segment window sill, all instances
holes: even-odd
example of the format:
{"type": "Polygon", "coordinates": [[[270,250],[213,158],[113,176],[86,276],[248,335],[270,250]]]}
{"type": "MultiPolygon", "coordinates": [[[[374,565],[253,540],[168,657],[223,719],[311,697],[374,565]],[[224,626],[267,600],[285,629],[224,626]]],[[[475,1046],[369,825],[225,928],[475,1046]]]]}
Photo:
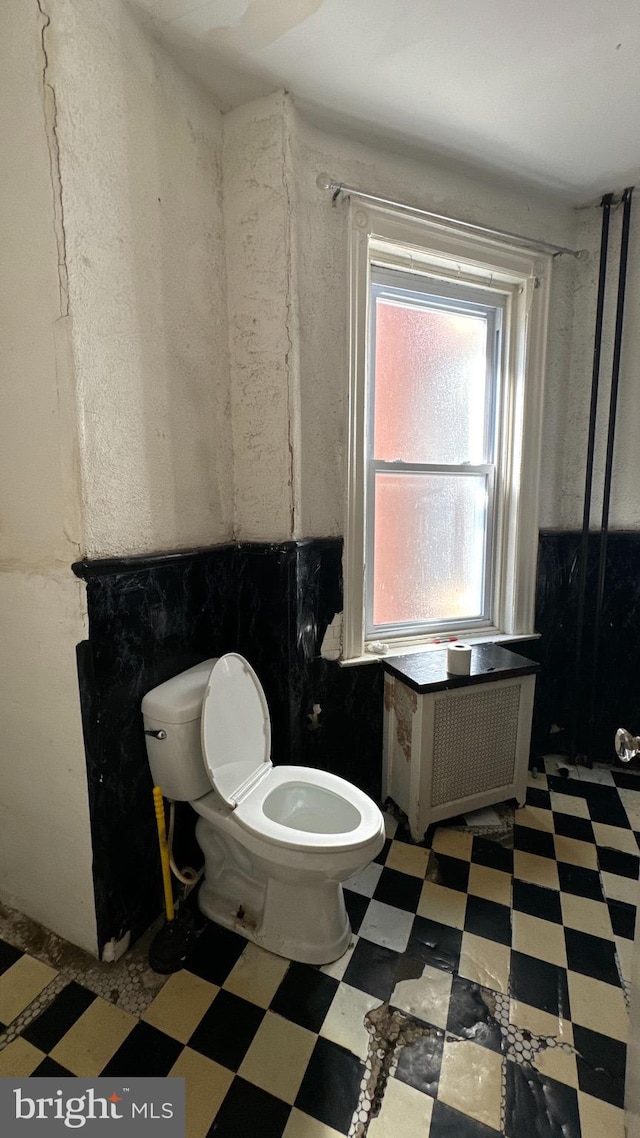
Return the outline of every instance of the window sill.
{"type": "Polygon", "coordinates": [[[540,634],[536,632],[525,634],[504,634],[495,630],[489,633],[467,637],[463,636],[447,638],[443,636],[440,642],[429,642],[389,646],[388,651],[384,653],[369,653],[346,659],[342,658],[337,661],[341,667],[348,667],[374,663],[396,656],[445,650],[449,643],[456,641],[472,646],[479,644],[496,643],[500,645],[514,644],[519,642],[532,640],[540,638],[540,634]]]}

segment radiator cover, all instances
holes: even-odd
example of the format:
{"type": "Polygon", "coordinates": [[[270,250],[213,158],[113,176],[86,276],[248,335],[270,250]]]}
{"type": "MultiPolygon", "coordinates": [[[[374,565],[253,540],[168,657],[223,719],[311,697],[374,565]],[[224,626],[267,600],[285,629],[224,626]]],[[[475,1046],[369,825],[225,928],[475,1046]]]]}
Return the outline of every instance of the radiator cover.
{"type": "Polygon", "coordinates": [[[431,694],[419,694],[388,673],[385,680],[383,791],[407,814],[412,837],[419,842],[431,823],[514,797],[524,805],[529,754],[535,677],[531,675],[431,694]]]}

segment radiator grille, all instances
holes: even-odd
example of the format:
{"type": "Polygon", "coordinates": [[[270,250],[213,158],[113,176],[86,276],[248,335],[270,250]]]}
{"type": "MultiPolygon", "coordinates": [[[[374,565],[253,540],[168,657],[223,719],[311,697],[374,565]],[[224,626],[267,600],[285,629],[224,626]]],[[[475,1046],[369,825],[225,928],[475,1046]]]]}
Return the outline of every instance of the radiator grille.
{"type": "Polygon", "coordinates": [[[431,805],[434,807],[512,783],[514,779],[521,685],[517,685],[458,696],[436,699],[435,706],[433,764],[431,805]]]}

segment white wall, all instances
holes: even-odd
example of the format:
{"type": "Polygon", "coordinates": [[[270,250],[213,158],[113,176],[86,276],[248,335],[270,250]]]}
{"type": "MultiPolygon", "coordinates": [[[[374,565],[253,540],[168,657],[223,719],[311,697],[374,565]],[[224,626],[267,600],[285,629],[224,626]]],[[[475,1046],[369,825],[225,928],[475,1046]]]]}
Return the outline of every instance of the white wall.
{"type": "Polygon", "coordinates": [[[234,505],[235,533],[240,540],[280,540],[289,538],[297,531],[295,513],[299,498],[298,471],[300,462],[297,359],[298,337],[292,251],[292,184],[289,121],[290,102],[282,92],[250,103],[224,115],[224,208],[227,263],[235,488],[234,505]]]}
{"type": "Polygon", "coordinates": [[[45,114],[41,29],[43,21],[36,3],[4,4],[0,10],[0,232],[0,372],[4,384],[0,423],[0,515],[2,522],[0,577],[0,687],[2,703],[0,793],[0,898],[90,951],[97,950],[86,777],[74,646],[87,635],[82,586],[70,572],[69,565],[79,554],[81,539],[80,501],[69,333],[63,275],[59,275],[56,223],[59,201],[49,103],[45,114]]]}
{"type": "MultiPolygon", "coordinates": [[[[567,205],[525,189],[490,182],[425,159],[420,161],[328,134],[307,123],[286,95],[257,100],[225,116],[225,212],[229,282],[237,533],[244,539],[339,535],[343,532],[345,472],[345,422],[348,381],[348,320],[347,215],[344,206],[333,207],[330,194],[319,190],[315,179],[322,172],[371,192],[453,216],[571,246],[575,238],[575,213],[567,205]]],[[[556,261],[552,294],[541,490],[541,524],[559,524],[570,353],[574,260],[556,261]]]]}
{"type": "Polygon", "coordinates": [[[50,76],[55,87],[70,307],[72,313],[84,510],[84,552],[93,557],[171,550],[229,540],[232,530],[232,461],[221,195],[222,117],[207,94],[182,74],[160,47],[151,42],[119,0],[43,0],[51,5],[52,23],[46,34],[50,76]]]}
{"type": "Polygon", "coordinates": [[[4,378],[0,447],[0,514],[3,530],[0,570],[0,664],[2,776],[0,791],[0,898],[91,952],[97,949],[87,786],[75,657],[76,644],[87,637],[85,589],[69,568],[76,558],[162,551],[226,541],[232,534],[232,466],[221,172],[222,125],[219,110],[140,30],[120,0],[21,0],[0,10],[0,130],[3,160],[0,181],[0,370],[4,378]]]}
{"type": "MultiPolygon", "coordinates": [[[[575,214],[567,205],[533,191],[479,178],[429,159],[419,161],[329,135],[306,122],[295,110],[292,119],[296,204],[295,215],[300,314],[301,451],[302,455],[300,530],[304,535],[343,533],[344,491],[345,409],[348,370],[347,309],[346,208],[332,206],[330,194],[319,190],[315,179],[321,173],[376,194],[481,225],[493,226],[571,247],[575,238],[575,214]]],[[[541,524],[555,524],[559,508],[558,488],[562,466],[563,422],[565,412],[574,263],[572,259],[556,261],[552,293],[543,446],[541,498],[541,524]]]]}

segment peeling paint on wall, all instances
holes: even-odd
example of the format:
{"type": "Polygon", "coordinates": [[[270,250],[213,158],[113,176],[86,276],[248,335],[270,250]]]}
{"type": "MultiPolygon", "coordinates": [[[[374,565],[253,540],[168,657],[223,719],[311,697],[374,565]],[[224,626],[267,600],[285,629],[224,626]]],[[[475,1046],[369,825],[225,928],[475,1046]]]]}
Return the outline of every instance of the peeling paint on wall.
{"type": "Polygon", "coordinates": [[[413,717],[416,713],[418,704],[418,698],[415,692],[402,683],[395,683],[393,691],[393,704],[396,722],[396,734],[397,740],[407,761],[411,760],[411,745],[413,722],[413,717]]]}

